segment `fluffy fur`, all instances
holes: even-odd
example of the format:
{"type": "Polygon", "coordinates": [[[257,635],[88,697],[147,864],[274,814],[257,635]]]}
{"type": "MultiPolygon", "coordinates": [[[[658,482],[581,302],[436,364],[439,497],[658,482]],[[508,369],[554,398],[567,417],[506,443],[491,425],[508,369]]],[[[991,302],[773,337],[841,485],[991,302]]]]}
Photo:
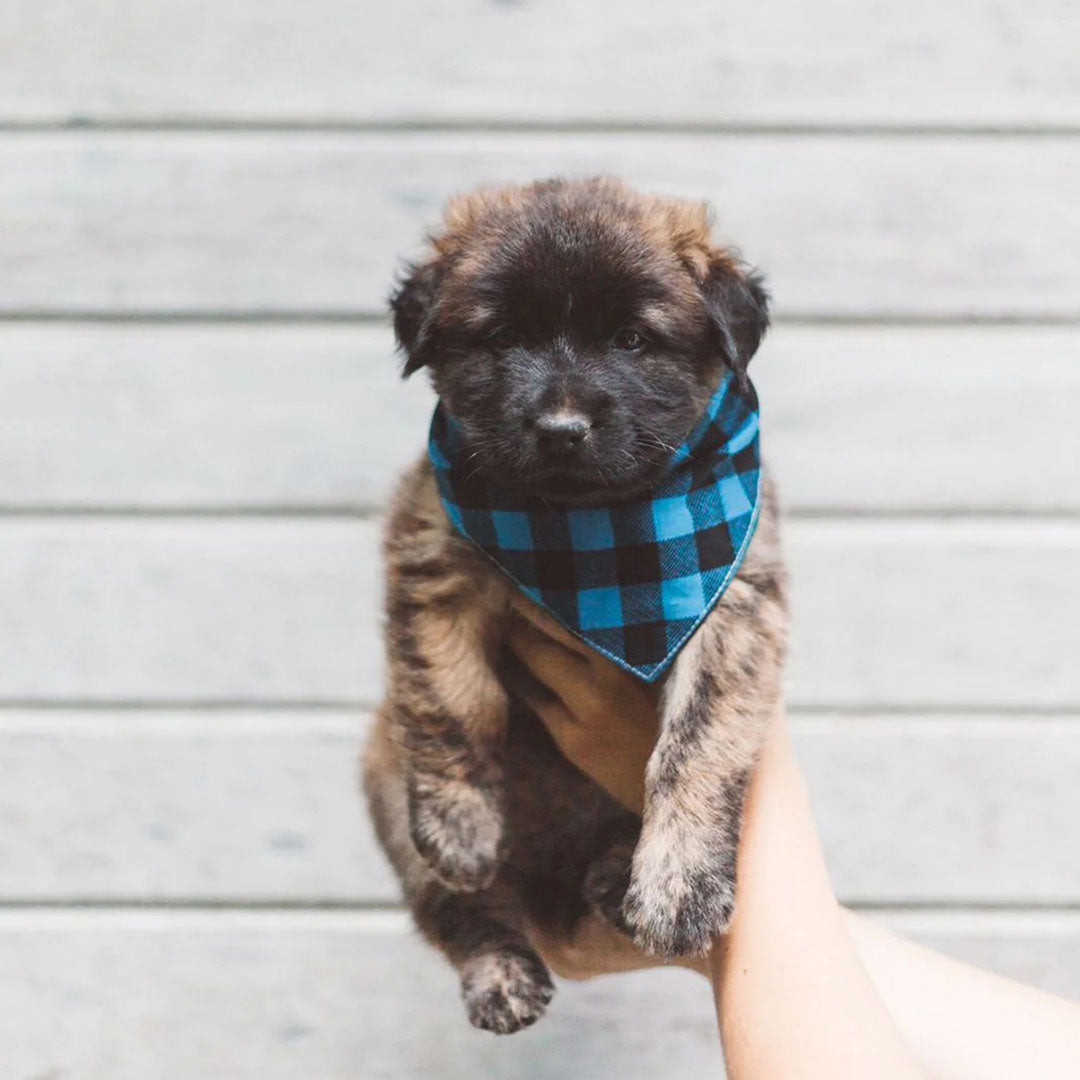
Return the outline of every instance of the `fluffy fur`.
{"type": "MultiPolygon", "coordinates": [[[[365,760],[366,787],[376,827],[420,928],[458,970],[469,1017],[477,1027],[512,1032],[539,1019],[553,991],[548,969],[529,941],[530,926],[558,940],[592,907],[653,954],[669,958],[701,953],[733,914],[736,846],[744,791],[766,724],[778,705],[788,620],[775,494],[768,476],[758,530],[738,575],[670,669],[660,690],[661,732],[647,769],[644,820],[625,811],[561,757],[539,722],[513,698],[514,668],[502,644],[512,619],[526,619],[543,629],[546,617],[452,529],[442,509],[426,458],[403,477],[386,529],[388,689],[365,760]]],[[[728,368],[742,378],[767,326],[767,298],[759,279],[712,239],[703,206],[634,192],[615,180],[545,182],[481,192],[453,200],[425,258],[410,269],[391,301],[406,374],[427,367],[436,389],[466,433],[473,466],[521,489],[568,502],[618,498],[649,489],[728,368]]]]}

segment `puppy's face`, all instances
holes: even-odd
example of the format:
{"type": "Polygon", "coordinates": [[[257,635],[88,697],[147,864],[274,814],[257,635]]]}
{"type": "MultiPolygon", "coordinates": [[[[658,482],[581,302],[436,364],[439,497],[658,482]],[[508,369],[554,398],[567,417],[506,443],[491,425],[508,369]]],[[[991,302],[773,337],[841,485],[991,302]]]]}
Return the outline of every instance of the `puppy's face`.
{"type": "Polygon", "coordinates": [[[471,195],[451,202],[429,260],[414,266],[392,300],[397,337],[406,355],[405,375],[427,365],[436,390],[465,434],[471,466],[504,486],[546,498],[572,502],[624,497],[651,486],[672,452],[691,430],[727,367],[741,379],[767,325],[767,297],[758,279],[710,241],[705,209],[700,205],[637,194],[613,180],[548,181],[471,195]]]}

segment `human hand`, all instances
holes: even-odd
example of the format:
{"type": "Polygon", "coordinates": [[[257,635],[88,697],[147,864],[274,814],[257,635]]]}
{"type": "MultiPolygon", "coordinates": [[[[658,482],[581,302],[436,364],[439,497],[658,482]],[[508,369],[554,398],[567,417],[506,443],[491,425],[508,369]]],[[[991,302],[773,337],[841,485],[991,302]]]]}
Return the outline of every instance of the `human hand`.
{"type": "MultiPolygon", "coordinates": [[[[543,631],[523,621],[510,632],[510,647],[539,686],[518,691],[547,728],[565,756],[625,807],[640,815],[644,798],[644,772],[657,737],[659,692],[600,656],[549,619],[543,631]]],[[[564,978],[576,979],[659,966],[662,962],[642,952],[629,937],[618,932],[607,920],[592,914],[583,917],[569,938],[553,938],[534,928],[529,937],[555,972],[564,978]]],[[[681,965],[707,974],[707,959],[679,961],[681,965]]]]}
{"type": "Polygon", "coordinates": [[[625,807],[640,815],[643,810],[645,769],[657,738],[659,690],[624,671],[567,632],[552,620],[545,619],[544,630],[520,620],[510,632],[509,645],[528,672],[547,690],[522,688],[521,694],[546,727],[565,756],[625,807]]]}

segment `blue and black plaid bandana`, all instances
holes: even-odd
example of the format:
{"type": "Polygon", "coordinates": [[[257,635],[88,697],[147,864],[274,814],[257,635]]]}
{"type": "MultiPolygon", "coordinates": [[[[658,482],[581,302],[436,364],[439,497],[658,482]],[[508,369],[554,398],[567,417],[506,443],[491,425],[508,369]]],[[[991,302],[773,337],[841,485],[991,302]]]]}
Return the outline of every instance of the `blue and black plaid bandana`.
{"type": "Polygon", "coordinates": [[[745,397],[729,374],[715,392],[701,422],[670,458],[667,472],[647,498],[593,507],[559,506],[503,490],[465,469],[461,464],[462,435],[441,405],[435,410],[428,447],[444,509],[457,530],[483,551],[526,594],[582,640],[620,666],[650,683],[663,673],[736,575],[756,528],[760,497],[759,423],[756,396],[751,388],[745,397]]]}

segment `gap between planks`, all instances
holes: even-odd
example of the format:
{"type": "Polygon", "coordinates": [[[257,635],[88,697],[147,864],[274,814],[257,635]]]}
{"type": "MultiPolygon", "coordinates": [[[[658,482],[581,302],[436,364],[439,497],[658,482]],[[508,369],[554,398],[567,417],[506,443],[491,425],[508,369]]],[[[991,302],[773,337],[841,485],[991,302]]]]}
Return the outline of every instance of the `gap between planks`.
{"type": "MultiPolygon", "coordinates": [[[[51,309],[0,310],[0,326],[32,323],[105,325],[198,326],[240,325],[249,326],[322,326],[373,327],[389,330],[389,321],[381,311],[355,310],[292,310],[281,308],[270,310],[133,310],[125,311],[65,308],[51,309]]],[[[931,314],[882,312],[834,313],[823,311],[801,312],[789,309],[770,318],[772,327],[881,328],[1021,327],[1042,328],[1080,328],[1080,315],[1047,313],[1043,314],[1009,313],[1000,314],[958,313],[931,314]]]]}
{"type": "MultiPolygon", "coordinates": [[[[210,900],[178,901],[122,901],[90,898],[64,901],[33,900],[0,902],[0,933],[28,922],[36,926],[40,920],[61,924],[67,919],[82,925],[84,919],[134,921],[176,928],[176,919],[213,928],[219,919],[250,919],[251,923],[283,921],[395,932],[413,931],[408,911],[399,904],[327,901],[281,901],[277,900],[222,902],[210,900]]],[[[962,923],[969,930],[972,922],[982,922],[986,927],[1025,922],[1057,927],[1065,925],[1080,934],[1080,902],[1068,904],[952,902],[925,903],[865,902],[844,904],[847,910],[885,920],[893,918],[939,924],[962,923]]]]}
{"type": "MultiPolygon", "coordinates": [[[[0,699],[0,728],[12,728],[11,715],[21,713],[32,715],[121,713],[132,716],[155,716],[160,713],[195,714],[231,714],[265,720],[265,715],[306,714],[361,718],[370,715],[379,704],[379,699],[294,700],[278,699],[226,699],[184,700],[162,699],[0,699]]],[[[1009,705],[992,703],[804,704],[788,708],[791,721],[806,727],[834,719],[845,724],[862,721],[874,723],[885,717],[915,721],[920,724],[951,722],[969,723],[984,720],[1004,724],[1011,722],[1021,725],[1059,723],[1080,725],[1080,703],[1009,705]]],[[[349,720],[339,719],[329,726],[340,729],[349,720]]],[[[306,730],[314,730],[309,719],[305,719],[306,730]]],[[[286,721],[281,727],[287,728],[292,721],[286,721]]],[[[29,726],[46,721],[31,721],[29,726]]]]}
{"type": "Polygon", "coordinates": [[[770,137],[821,135],[857,138],[985,137],[1022,138],[1060,138],[1080,135],[1080,125],[1073,123],[917,122],[755,121],[640,121],[598,117],[567,120],[541,119],[442,119],[419,116],[367,121],[313,117],[301,120],[276,120],[242,115],[212,118],[163,114],[155,117],[112,117],[105,119],[77,115],[61,120],[0,120],[0,134],[134,134],[155,133],[200,135],[205,133],[256,134],[424,134],[428,133],[529,135],[552,134],[728,135],[770,137]]]}

